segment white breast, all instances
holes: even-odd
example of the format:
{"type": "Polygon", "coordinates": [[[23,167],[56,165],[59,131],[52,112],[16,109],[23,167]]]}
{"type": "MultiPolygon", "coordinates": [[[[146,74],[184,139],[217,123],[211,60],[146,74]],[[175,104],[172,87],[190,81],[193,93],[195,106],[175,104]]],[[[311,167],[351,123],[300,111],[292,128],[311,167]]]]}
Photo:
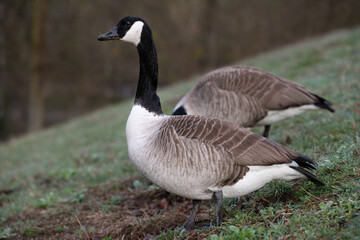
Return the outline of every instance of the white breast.
{"type": "Polygon", "coordinates": [[[162,124],[168,117],[164,115],[157,115],[148,111],[148,110],[143,107],[139,105],[134,105],[132,109],[126,124],[126,137],[127,139],[129,156],[139,170],[142,171],[140,169],[148,154],[153,150],[152,146],[153,140],[157,137],[157,133],[159,130],[162,124]]]}

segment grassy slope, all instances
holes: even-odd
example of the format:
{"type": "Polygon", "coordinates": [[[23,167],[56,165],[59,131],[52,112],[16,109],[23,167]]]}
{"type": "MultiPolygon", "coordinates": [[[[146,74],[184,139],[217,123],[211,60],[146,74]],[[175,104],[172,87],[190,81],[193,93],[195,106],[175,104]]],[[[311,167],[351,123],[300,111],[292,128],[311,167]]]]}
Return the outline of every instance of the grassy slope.
{"type": "MultiPolygon", "coordinates": [[[[337,112],[332,115],[326,112],[314,112],[274,125],[269,138],[314,158],[320,163],[319,177],[329,184],[325,188],[317,188],[311,183],[300,181],[296,184],[279,182],[272,183],[248,198],[242,198],[242,208],[235,208],[231,202],[225,206],[227,223],[215,230],[198,232],[198,236],[214,239],[224,236],[229,239],[241,237],[256,238],[345,238],[360,237],[360,221],[359,217],[360,201],[360,172],[358,166],[360,151],[359,134],[360,128],[360,29],[339,32],[314,40],[304,42],[241,62],[241,64],[260,67],[302,84],[318,94],[334,102],[337,112]]],[[[92,186],[111,182],[137,174],[128,158],[125,137],[125,124],[133,101],[128,101],[95,112],[89,115],[29,136],[14,140],[7,144],[0,146],[0,190],[15,190],[11,195],[0,194],[0,213],[1,219],[0,236],[6,236],[31,223],[19,222],[10,226],[8,221],[21,211],[36,208],[58,207],[59,203],[71,205],[69,199],[79,200],[89,197],[86,190],[92,186]]],[[[165,113],[170,113],[172,108],[181,95],[191,88],[197,79],[193,79],[159,91],[165,113]]],[[[187,233],[175,230],[163,233],[162,237],[185,237],[187,233]]]]}

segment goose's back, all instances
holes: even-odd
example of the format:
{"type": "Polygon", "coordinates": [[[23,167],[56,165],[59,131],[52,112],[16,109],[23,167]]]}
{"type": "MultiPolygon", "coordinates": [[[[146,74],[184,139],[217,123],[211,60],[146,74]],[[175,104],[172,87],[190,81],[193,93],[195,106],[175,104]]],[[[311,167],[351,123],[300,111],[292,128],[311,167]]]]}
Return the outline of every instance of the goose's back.
{"type": "Polygon", "coordinates": [[[190,114],[196,114],[223,119],[239,124],[246,127],[252,127],[260,120],[266,116],[268,111],[279,110],[315,103],[317,97],[300,84],[286,80],[266,71],[257,68],[244,66],[232,66],[218,69],[207,74],[202,77],[197,85],[185,96],[184,101],[185,107],[190,114]]]}

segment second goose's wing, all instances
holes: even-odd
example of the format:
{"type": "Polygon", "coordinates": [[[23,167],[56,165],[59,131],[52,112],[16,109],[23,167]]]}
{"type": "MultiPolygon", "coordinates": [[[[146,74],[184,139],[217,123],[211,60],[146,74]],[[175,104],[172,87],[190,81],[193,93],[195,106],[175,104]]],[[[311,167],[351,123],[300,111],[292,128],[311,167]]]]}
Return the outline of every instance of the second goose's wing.
{"type": "Polygon", "coordinates": [[[300,84],[286,80],[271,73],[255,67],[239,66],[235,66],[231,67],[227,67],[216,70],[205,75],[200,81],[199,87],[209,81],[217,84],[220,89],[231,91],[238,94],[243,94],[256,99],[268,110],[278,110],[309,104],[313,104],[319,101],[318,97],[300,84]]]}
{"type": "Polygon", "coordinates": [[[256,123],[267,115],[267,110],[257,98],[247,94],[243,94],[235,89],[230,83],[225,87],[223,81],[222,83],[215,81],[206,81],[193,89],[186,97],[186,108],[189,115],[201,115],[210,117],[214,117],[236,123],[242,126],[251,127],[255,125],[256,123]]]}

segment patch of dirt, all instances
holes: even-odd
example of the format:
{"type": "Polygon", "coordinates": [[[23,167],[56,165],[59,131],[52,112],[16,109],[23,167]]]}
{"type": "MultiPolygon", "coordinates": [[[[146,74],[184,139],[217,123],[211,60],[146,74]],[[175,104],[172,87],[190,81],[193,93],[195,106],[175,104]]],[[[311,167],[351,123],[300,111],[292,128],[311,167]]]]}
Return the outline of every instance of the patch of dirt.
{"type": "MultiPolygon", "coordinates": [[[[85,239],[91,240],[108,239],[155,239],[162,232],[175,231],[180,232],[183,225],[190,213],[192,206],[191,200],[171,194],[159,189],[152,189],[148,183],[139,182],[135,185],[135,177],[121,182],[112,182],[94,187],[88,189],[82,202],[74,204],[67,202],[58,203],[55,207],[43,209],[37,208],[31,208],[16,215],[4,222],[4,226],[11,228],[11,233],[17,234],[7,239],[85,239]]],[[[262,209],[268,207],[271,203],[278,202],[284,203],[284,210],[278,217],[282,214],[291,214],[291,211],[287,208],[287,204],[297,202],[294,192],[300,188],[295,184],[292,192],[285,192],[279,196],[267,196],[254,199],[255,192],[230,203],[230,208],[224,207],[225,223],[228,218],[233,218],[235,210],[251,208],[254,213],[258,213],[262,209]]],[[[211,201],[203,201],[199,212],[196,218],[196,224],[198,228],[209,223],[214,214],[210,209],[211,201]]],[[[187,235],[186,239],[203,239],[216,232],[216,228],[209,231],[200,232],[192,231],[187,235]]],[[[264,222],[264,217],[260,216],[256,219],[246,223],[250,226],[255,226],[264,222]]]]}
{"type": "MultiPolygon", "coordinates": [[[[173,195],[159,189],[151,190],[146,186],[140,189],[134,189],[133,184],[134,179],[129,180],[121,183],[112,183],[90,188],[86,193],[86,197],[84,201],[76,204],[64,203],[59,203],[56,207],[44,209],[32,208],[8,219],[5,225],[10,227],[17,234],[8,239],[93,239],[102,239],[106,237],[112,237],[108,239],[153,239],[163,231],[167,231],[183,225],[189,215],[192,206],[191,200],[173,195]]],[[[210,201],[204,201],[202,207],[197,216],[197,223],[200,224],[211,219],[213,213],[209,211],[210,201]]],[[[198,234],[190,234],[188,239],[200,239],[198,234]]]]}

